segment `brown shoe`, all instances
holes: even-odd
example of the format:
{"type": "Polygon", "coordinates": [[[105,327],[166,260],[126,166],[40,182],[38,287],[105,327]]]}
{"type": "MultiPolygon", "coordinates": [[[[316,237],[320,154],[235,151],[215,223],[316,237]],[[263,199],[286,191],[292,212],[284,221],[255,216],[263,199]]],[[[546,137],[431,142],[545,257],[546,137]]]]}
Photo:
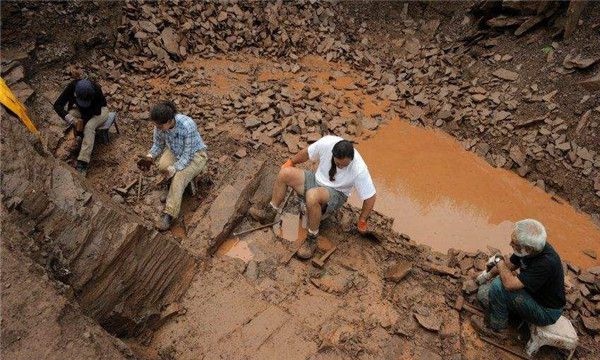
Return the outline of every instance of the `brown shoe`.
{"type": "Polygon", "coordinates": [[[160,220],[156,223],[156,228],[160,231],[166,231],[170,229],[172,222],[172,218],[169,214],[163,213],[160,220]]]}
{"type": "Polygon", "coordinates": [[[274,222],[277,215],[277,211],[269,204],[261,209],[254,205],[249,209],[248,213],[254,220],[258,221],[263,224],[274,222]]]}
{"type": "Polygon", "coordinates": [[[502,340],[506,340],[507,336],[504,332],[500,331],[496,331],[486,325],[483,319],[473,314],[470,319],[471,324],[475,329],[480,334],[488,337],[495,338],[502,340]]]}
{"type": "Polygon", "coordinates": [[[308,260],[312,258],[316,249],[317,241],[317,235],[313,235],[309,233],[306,239],[300,248],[297,250],[296,255],[299,258],[303,260],[308,260]]]}

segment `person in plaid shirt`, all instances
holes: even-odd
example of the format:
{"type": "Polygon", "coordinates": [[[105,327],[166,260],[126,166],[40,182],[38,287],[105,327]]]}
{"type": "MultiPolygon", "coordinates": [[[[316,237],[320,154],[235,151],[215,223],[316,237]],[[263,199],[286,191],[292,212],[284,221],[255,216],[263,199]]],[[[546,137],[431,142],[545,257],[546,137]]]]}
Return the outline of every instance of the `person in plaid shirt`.
{"type": "Polygon", "coordinates": [[[137,163],[141,170],[147,171],[159,156],[158,167],[165,179],[172,179],[165,201],[165,208],[157,226],[159,230],[164,231],[169,229],[173,220],[177,218],[180,211],[182,196],[185,189],[190,182],[206,168],[207,162],[206,146],[193,119],[185,115],[177,113],[175,105],[171,102],[161,102],[152,108],[150,116],[155,126],[153,136],[153,144],[148,154],[137,163]]]}

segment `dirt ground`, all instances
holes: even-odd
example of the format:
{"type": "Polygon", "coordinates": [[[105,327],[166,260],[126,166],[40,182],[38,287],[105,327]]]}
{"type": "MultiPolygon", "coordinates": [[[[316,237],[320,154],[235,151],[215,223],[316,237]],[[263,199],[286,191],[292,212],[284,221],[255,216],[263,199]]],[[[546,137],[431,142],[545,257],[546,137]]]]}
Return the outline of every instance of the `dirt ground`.
{"type": "MultiPolygon", "coordinates": [[[[38,252],[22,245],[3,249],[3,353],[20,358],[27,352],[65,358],[108,358],[133,357],[144,359],[498,359],[512,356],[480,340],[468,321],[470,313],[452,307],[460,295],[473,304],[475,298],[468,279],[481,270],[488,253],[458,251],[440,255],[390,229],[391,220],[377,213],[372,223],[377,239],[365,239],[353,231],[357,212],[348,206],[322,226],[322,253],[333,242],[338,248],[323,270],[288,257],[295,236],[277,236],[270,228],[225,243],[216,256],[210,256],[213,232],[220,239],[231,231],[228,212],[213,210],[224,202],[238,230],[258,225],[240,214],[245,207],[221,198],[231,189],[241,200],[252,187],[252,201],[268,197],[269,182],[262,177],[258,189],[242,176],[246,170],[260,178],[301,148],[330,132],[357,141],[372,136],[381,126],[398,118],[417,126],[441,128],[492,165],[513,170],[528,181],[560,197],[598,221],[600,210],[600,97],[578,84],[597,73],[600,65],[566,71],[562,62],[568,54],[600,59],[600,5],[590,4],[574,37],[563,41],[552,38],[553,28],[544,25],[518,38],[509,31],[480,30],[466,12],[471,3],[349,2],[336,5],[263,3],[230,5],[176,1],[171,4],[100,2],[45,3],[41,2],[2,3],[2,76],[19,89],[51,152],[71,165],[64,154],[64,124],[52,111],[52,103],[70,78],[84,74],[100,82],[110,105],[119,115],[119,135],[112,130],[110,144],[97,144],[84,187],[118,205],[118,211],[135,214],[140,225],[151,227],[159,214],[161,189],[152,185],[158,174],[153,173],[121,195],[114,190],[140,178],[134,162],[150,148],[152,125],[147,121],[149,108],[160,99],[173,99],[182,112],[194,117],[209,148],[210,162],[196,196],[186,196],[181,217],[169,235],[197,260],[197,270],[185,295],[173,302],[178,311],[158,322],[163,326],[123,338],[126,348],[108,324],[101,328],[77,309],[78,298],[30,299],[35,304],[57,303],[45,313],[27,310],[25,318],[33,324],[49,321],[61,338],[24,331],[23,321],[5,316],[22,305],[13,279],[31,278],[45,295],[51,285],[66,289],[76,285],[37,273],[21,275],[15,263],[35,260],[45,266],[38,252]],[[491,74],[501,68],[518,74],[513,82],[491,74]],[[71,307],[68,323],[53,318],[62,306],[71,307]],[[411,268],[403,279],[393,279],[394,269],[411,268]],[[207,222],[220,224],[229,231],[203,228],[207,222]],[[484,32],[474,43],[462,41],[477,31],[484,32]],[[248,165],[252,161],[269,164],[260,171],[248,165]],[[176,27],[176,35],[164,31],[176,27]],[[14,72],[22,65],[23,75],[14,72]]],[[[599,320],[600,274],[570,265],[567,275],[569,304],[565,313],[574,322],[584,346],[575,353],[579,359],[595,359],[600,351],[599,335],[590,324],[599,320]]],[[[564,356],[555,349],[543,348],[537,358],[556,359],[564,356]]],[[[18,232],[3,220],[3,238],[14,233],[13,244],[19,237],[18,232]]],[[[526,341],[522,335],[506,344],[521,352],[526,341]]],[[[298,208],[294,197],[286,209],[293,224],[298,208]]],[[[22,216],[10,207],[12,220],[22,216]]],[[[13,199],[3,190],[3,202],[13,199]]]]}

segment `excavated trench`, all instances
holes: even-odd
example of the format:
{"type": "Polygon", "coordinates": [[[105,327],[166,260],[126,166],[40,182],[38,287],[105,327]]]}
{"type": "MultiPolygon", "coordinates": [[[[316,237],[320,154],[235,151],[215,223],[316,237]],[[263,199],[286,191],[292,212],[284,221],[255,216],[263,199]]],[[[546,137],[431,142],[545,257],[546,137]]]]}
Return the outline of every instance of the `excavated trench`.
{"type": "Polygon", "coordinates": [[[2,124],[3,141],[1,158],[13,161],[2,161],[2,196],[11,211],[3,215],[2,221],[15,223],[25,235],[34,238],[36,245],[33,256],[46,263],[55,277],[71,286],[84,312],[116,336],[130,337],[155,328],[169,314],[164,312],[170,304],[178,300],[187,289],[195,272],[196,262],[192,255],[171,238],[157,233],[151,228],[143,225],[143,221],[102,194],[91,189],[88,182],[59,160],[31,145],[34,139],[16,118],[4,113],[2,124]]]}
{"type": "MultiPolygon", "coordinates": [[[[473,337],[472,329],[461,325],[459,312],[448,308],[447,301],[455,299],[464,279],[479,269],[487,246],[506,251],[512,222],[524,217],[536,217],[547,225],[551,241],[567,261],[584,268],[599,264],[581,252],[582,248],[600,252],[600,231],[586,215],[505,170],[494,168],[444,133],[407,124],[403,113],[388,100],[370,94],[355,85],[368,83],[343,62],[331,63],[319,56],[298,58],[299,71],[246,53],[230,59],[189,56],[176,66],[187,76],[185,85],[173,82],[169,75],[148,76],[133,73],[118,85],[121,106],[123,95],[141,90],[133,85],[141,82],[145,91],[176,96],[197,90],[219,102],[231,95],[232,103],[240,101],[240,89],[253,93],[258,83],[276,84],[292,98],[318,93],[311,101],[338,107],[339,112],[328,129],[301,125],[302,137],[293,134],[280,145],[247,127],[234,116],[200,126],[211,147],[211,159],[220,169],[211,173],[217,183],[196,207],[189,207],[174,234],[157,234],[149,225],[159,205],[157,192],[150,192],[143,201],[128,199],[121,205],[110,199],[112,185],[129,182],[134,166],[120,161],[124,152],[144,151],[150,141],[136,122],[125,120],[126,133],[96,153],[97,161],[87,180],[76,174],[68,165],[29,146],[32,138],[17,121],[2,121],[2,158],[16,160],[2,163],[2,200],[10,209],[2,221],[13,222],[40,247],[32,254],[52,270],[54,277],[70,285],[84,312],[116,336],[137,338],[130,346],[149,345],[147,358],[187,358],[228,356],[232,358],[304,358],[338,346],[346,354],[377,354],[383,357],[436,358],[465,354],[466,358],[499,357],[473,337]],[[379,192],[376,211],[372,224],[381,243],[367,242],[353,231],[357,211],[347,208],[325,223],[319,246],[321,253],[335,245],[339,247],[326,269],[318,270],[289,258],[289,251],[306,235],[295,212],[297,201],[288,207],[282,226],[232,238],[230,232],[257,226],[244,215],[251,204],[267,202],[276,167],[264,164],[307,145],[318,133],[335,132],[353,138],[370,169],[379,192]],[[234,159],[226,144],[251,130],[254,144],[266,144],[234,159]],[[388,270],[399,264],[414,264],[412,272],[402,283],[388,282],[388,270]],[[412,315],[439,319],[437,333],[418,330],[412,315]],[[461,276],[448,264],[471,260],[461,276]],[[460,249],[459,258],[442,256],[449,248],[460,249]],[[440,253],[431,253],[418,244],[425,244],[440,253]],[[356,119],[351,123],[335,122],[342,118],[356,119]],[[407,234],[413,241],[409,242],[398,233],[407,234]]],[[[202,108],[186,100],[181,103],[199,120],[202,108]]],[[[146,96],[130,115],[134,117],[145,111],[150,101],[146,96]]],[[[117,84],[106,84],[111,96],[115,96],[117,84]]]]}

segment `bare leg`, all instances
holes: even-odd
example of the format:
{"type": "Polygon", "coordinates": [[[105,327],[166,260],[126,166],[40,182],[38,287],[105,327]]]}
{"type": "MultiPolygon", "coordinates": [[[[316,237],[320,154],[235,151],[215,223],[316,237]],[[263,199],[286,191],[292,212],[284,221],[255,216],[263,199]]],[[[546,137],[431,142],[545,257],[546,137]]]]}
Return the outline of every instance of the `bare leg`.
{"type": "Polygon", "coordinates": [[[318,232],[319,226],[321,219],[322,211],[322,207],[328,203],[329,199],[329,192],[326,188],[322,187],[309,189],[306,193],[306,201],[308,217],[308,230],[313,233],[318,232]]]}
{"type": "Polygon", "coordinates": [[[272,198],[271,203],[277,207],[279,207],[283,201],[285,197],[286,191],[288,186],[292,187],[297,193],[302,194],[304,190],[304,170],[292,167],[288,168],[281,169],[278,175],[273,187],[272,198]]]}

